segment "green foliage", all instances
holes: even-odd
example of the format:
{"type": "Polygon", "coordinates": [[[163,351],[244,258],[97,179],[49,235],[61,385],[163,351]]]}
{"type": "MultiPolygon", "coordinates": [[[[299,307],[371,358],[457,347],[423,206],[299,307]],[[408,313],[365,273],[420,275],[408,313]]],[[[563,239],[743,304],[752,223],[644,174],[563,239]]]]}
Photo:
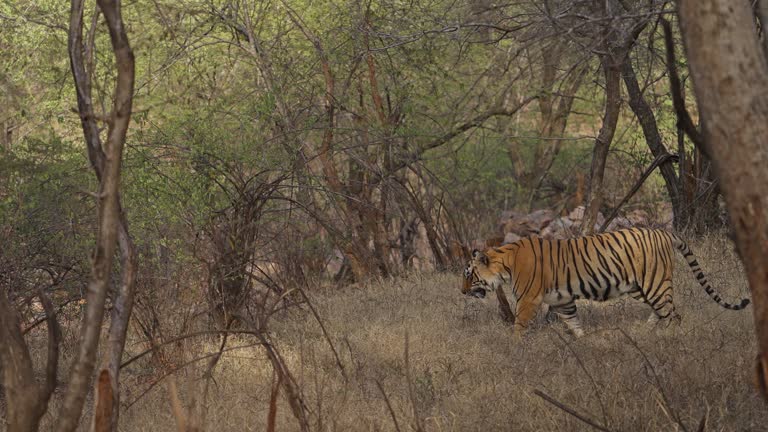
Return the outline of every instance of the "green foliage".
{"type": "MultiPolygon", "coordinates": [[[[48,137],[27,138],[17,144],[13,152],[0,150],[0,226],[4,235],[5,247],[1,255],[9,269],[24,279],[33,277],[36,273],[22,273],[41,269],[71,276],[62,280],[59,289],[77,292],[83,288],[76,276],[85,272],[92,247],[95,200],[98,188],[83,154],[70,142],[49,131],[48,137]]],[[[31,288],[42,288],[33,284],[31,288]]],[[[19,285],[12,289],[22,289],[19,285]]]]}
{"type": "MultiPolygon", "coordinates": [[[[427,172],[429,194],[447,191],[454,208],[476,221],[504,209],[527,206],[532,191],[525,189],[508,155],[510,144],[516,145],[526,169],[530,167],[544,143],[539,137],[540,113],[535,102],[513,117],[494,117],[420,156],[414,150],[445,135],[455,127],[505,101],[506,105],[539,91],[541,54],[535,42],[524,47],[515,36],[489,43],[479,28],[455,26],[477,16],[472,2],[388,0],[368,3],[349,0],[265,2],[139,0],[124,5],[124,16],[137,62],[134,109],[124,160],[123,203],[138,244],[187,245],[203,226],[230,203],[233,184],[262,172],[271,177],[307,163],[303,181],[311,188],[311,208],[329,223],[338,218],[319,160],[327,123],[324,59],[336,83],[332,97],[336,116],[329,155],[343,183],[354,183],[356,170],[384,173],[384,157],[420,160],[418,168],[427,172]],[[369,61],[376,77],[386,119],[382,121],[374,106],[369,61]]],[[[3,26],[0,32],[0,120],[14,127],[13,143],[1,160],[0,207],[3,223],[24,227],[49,226],[56,236],[66,218],[82,221],[93,216],[93,199],[84,192],[97,188],[86,161],[69,69],[66,42],[69,8],[61,2],[17,0],[0,5],[3,26]]],[[[599,131],[603,99],[601,73],[593,66],[577,95],[563,144],[548,173],[545,188],[560,187],[556,194],[540,193],[533,206],[552,206],[574,189],[574,174],[588,169],[594,135],[599,131]]],[[[675,119],[659,62],[648,52],[634,54],[667,147],[675,150],[675,119]]],[[[93,63],[93,95],[99,117],[109,115],[115,66],[102,19],[97,22],[93,63]]],[[[626,108],[610,156],[617,165],[631,165],[630,174],[651,162],[641,131],[626,108]]],[[[323,250],[328,237],[303,235],[295,240],[302,250],[323,250]]],[[[651,196],[664,195],[661,180],[654,175],[646,188],[651,196]]],[[[296,220],[298,232],[317,232],[317,227],[306,219],[296,220]]],[[[498,10],[511,15],[523,11],[521,5],[507,5],[498,10]]],[[[614,195],[626,190],[630,175],[614,186],[614,195]]],[[[91,25],[94,8],[92,2],[86,5],[86,25],[91,25]]],[[[557,74],[573,66],[564,61],[557,74]]],[[[87,235],[77,241],[87,244],[87,235]]]]}

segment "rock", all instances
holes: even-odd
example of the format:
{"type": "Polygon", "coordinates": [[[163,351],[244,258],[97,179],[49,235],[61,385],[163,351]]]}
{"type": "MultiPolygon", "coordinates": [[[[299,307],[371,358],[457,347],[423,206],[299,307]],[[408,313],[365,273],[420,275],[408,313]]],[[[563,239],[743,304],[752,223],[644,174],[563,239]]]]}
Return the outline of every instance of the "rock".
{"type": "MultiPolygon", "coordinates": [[[[585,213],[585,206],[577,206],[567,217],[575,223],[580,223],[584,219],[585,213]]],[[[596,223],[600,226],[605,222],[605,216],[600,212],[598,212],[597,217],[596,223]]]]}
{"type": "Polygon", "coordinates": [[[538,234],[543,229],[549,225],[556,215],[552,210],[546,209],[541,209],[526,215],[510,212],[510,218],[503,220],[499,227],[502,234],[513,233],[521,237],[527,237],[533,234],[538,234]]]}
{"type": "Polygon", "coordinates": [[[626,218],[631,222],[632,226],[646,227],[649,226],[649,217],[648,213],[644,210],[640,209],[636,209],[626,214],[626,218]]]}
{"type": "Polygon", "coordinates": [[[584,217],[585,211],[585,207],[583,206],[577,206],[568,216],[568,218],[573,221],[581,221],[584,217]]]}
{"type": "Polygon", "coordinates": [[[565,217],[554,219],[541,233],[541,237],[549,239],[565,239],[574,237],[575,228],[578,228],[576,223],[569,218],[565,217]]]}
{"type": "Polygon", "coordinates": [[[618,216],[612,220],[606,229],[606,232],[610,231],[614,231],[627,228],[631,228],[633,225],[631,221],[624,217],[618,216]]]}
{"type": "Polygon", "coordinates": [[[503,224],[500,231],[504,234],[513,233],[521,237],[526,237],[535,232],[537,232],[534,227],[533,227],[526,222],[521,219],[510,219],[503,224]]]}
{"type": "Polygon", "coordinates": [[[537,210],[531,213],[525,217],[525,220],[529,222],[529,224],[536,228],[540,231],[542,229],[546,227],[555,219],[556,215],[552,210],[546,209],[540,209],[542,210],[537,210]]]}
{"type": "Polygon", "coordinates": [[[326,272],[331,275],[337,274],[343,265],[344,257],[340,250],[336,249],[333,249],[329,256],[326,259],[326,272]]]}
{"type": "Polygon", "coordinates": [[[518,219],[522,217],[523,215],[524,214],[520,212],[515,210],[506,210],[501,212],[501,223],[503,223],[507,220],[512,219],[518,219]]]}
{"type": "Polygon", "coordinates": [[[506,232],[504,239],[503,244],[506,244],[513,243],[523,238],[513,232],[508,232],[507,234],[506,232]]]}
{"type": "Polygon", "coordinates": [[[596,223],[598,227],[596,230],[599,230],[599,226],[600,227],[604,224],[605,220],[605,218],[603,214],[599,212],[598,211],[596,223]]]}

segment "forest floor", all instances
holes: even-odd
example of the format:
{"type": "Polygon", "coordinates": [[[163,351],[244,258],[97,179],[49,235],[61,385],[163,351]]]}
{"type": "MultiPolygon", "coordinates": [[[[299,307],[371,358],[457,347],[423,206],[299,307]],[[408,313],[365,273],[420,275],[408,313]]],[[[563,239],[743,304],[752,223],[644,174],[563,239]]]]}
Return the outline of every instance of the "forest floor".
{"type": "MultiPolygon", "coordinates": [[[[541,315],[522,341],[514,342],[510,328],[499,318],[494,295],[485,300],[465,299],[459,292],[459,274],[421,274],[349,288],[317,290],[309,294],[332,339],[347,379],[343,375],[316,320],[308,310],[289,310],[272,318],[272,337],[302,389],[311,416],[312,430],[335,431],[510,431],[559,431],[596,430],[537,395],[539,391],[611,431],[696,431],[704,418],[707,431],[768,431],[768,405],[758,397],[753,382],[756,347],[751,307],[739,312],[725,310],[710,300],[681,259],[676,260],[675,297],[682,324],[651,328],[645,323],[651,308],[630,299],[601,303],[582,302],[578,308],[587,336],[576,341],[559,321],[547,324],[541,315]]],[[[263,431],[266,427],[273,374],[262,348],[250,347],[227,351],[216,368],[207,403],[207,431],[263,431]]],[[[139,370],[127,368],[122,404],[133,404],[121,411],[121,431],[170,431],[176,428],[163,382],[142,396],[148,385],[133,379],[139,370]]],[[[729,302],[749,294],[744,274],[728,240],[715,236],[690,244],[711,281],[729,302]]],[[[285,398],[281,396],[277,406],[276,431],[300,430],[285,398]]],[[[198,385],[200,369],[180,375],[177,381],[188,403],[191,389],[198,385]]],[[[216,341],[200,342],[199,351],[217,351],[216,341]]],[[[230,346],[253,345],[247,338],[232,338],[230,346]]]]}

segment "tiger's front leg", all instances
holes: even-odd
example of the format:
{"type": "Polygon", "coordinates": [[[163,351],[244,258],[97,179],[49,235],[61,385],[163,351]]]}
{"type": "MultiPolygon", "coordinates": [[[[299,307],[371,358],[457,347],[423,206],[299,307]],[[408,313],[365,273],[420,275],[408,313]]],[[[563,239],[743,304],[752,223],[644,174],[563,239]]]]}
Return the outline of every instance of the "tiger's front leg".
{"type": "Polygon", "coordinates": [[[502,287],[497,287],[496,292],[497,298],[499,302],[499,312],[502,320],[508,323],[513,324],[515,323],[515,316],[511,309],[509,302],[502,287]]]}
{"type": "Polygon", "coordinates": [[[526,330],[530,322],[536,315],[540,306],[541,306],[542,299],[540,296],[531,300],[522,299],[518,299],[516,308],[514,328],[515,336],[519,338],[526,330]]]}

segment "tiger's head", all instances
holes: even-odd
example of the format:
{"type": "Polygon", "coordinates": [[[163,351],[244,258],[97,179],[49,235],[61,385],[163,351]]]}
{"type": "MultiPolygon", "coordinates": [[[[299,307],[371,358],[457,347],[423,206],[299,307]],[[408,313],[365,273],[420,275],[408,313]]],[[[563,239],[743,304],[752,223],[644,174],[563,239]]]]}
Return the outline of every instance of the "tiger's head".
{"type": "Polygon", "coordinates": [[[488,291],[493,291],[503,283],[503,279],[498,272],[494,271],[495,263],[493,263],[487,254],[476,249],[472,253],[472,257],[469,261],[463,272],[462,286],[461,290],[464,295],[480,298],[484,298],[488,291]]]}

